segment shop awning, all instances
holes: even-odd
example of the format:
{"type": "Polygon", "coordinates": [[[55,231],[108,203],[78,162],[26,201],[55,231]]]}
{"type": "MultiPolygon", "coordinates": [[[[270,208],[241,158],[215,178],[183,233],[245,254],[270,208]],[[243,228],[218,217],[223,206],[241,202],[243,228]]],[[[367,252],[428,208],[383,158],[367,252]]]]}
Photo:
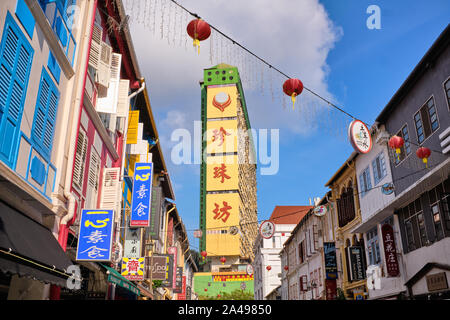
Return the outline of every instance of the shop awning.
{"type": "Polygon", "coordinates": [[[126,289],[139,296],[140,295],[140,291],[137,287],[137,286],[127,279],[114,269],[105,265],[101,264],[108,272],[108,282],[113,283],[120,286],[121,287],[126,289]]]}
{"type": "Polygon", "coordinates": [[[67,283],[68,274],[64,271],[73,264],[62,249],[50,230],[14,209],[3,202],[0,201],[0,270],[6,273],[15,274],[32,278],[43,282],[65,287],[67,283]]]}

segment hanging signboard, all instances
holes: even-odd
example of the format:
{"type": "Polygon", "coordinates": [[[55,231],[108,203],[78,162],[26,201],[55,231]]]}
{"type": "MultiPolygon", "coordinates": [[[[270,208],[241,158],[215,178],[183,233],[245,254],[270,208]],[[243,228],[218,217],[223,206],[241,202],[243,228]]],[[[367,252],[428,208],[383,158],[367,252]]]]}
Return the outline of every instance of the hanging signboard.
{"type": "Polygon", "coordinates": [[[259,231],[262,238],[263,237],[265,239],[271,239],[275,232],[275,225],[272,221],[268,220],[266,220],[261,223],[259,231]]]}
{"type": "Polygon", "coordinates": [[[182,288],[183,272],[183,268],[181,267],[177,267],[176,270],[176,274],[175,287],[173,291],[175,293],[181,294],[182,292],[182,288]]]}
{"type": "MultiPolygon", "coordinates": [[[[167,251],[168,253],[169,254],[173,256],[173,270],[171,274],[172,274],[172,281],[173,287],[171,288],[175,289],[176,284],[176,280],[177,262],[177,247],[171,246],[173,247],[168,247],[167,251]]],[[[170,277],[170,274],[169,275],[170,277]]]]}
{"type": "Polygon", "coordinates": [[[366,269],[364,265],[363,254],[362,248],[359,246],[354,246],[350,247],[346,247],[350,261],[350,267],[351,273],[350,271],[351,279],[352,281],[363,280],[366,278],[365,271],[366,269]]]}
{"type": "Polygon", "coordinates": [[[153,169],[153,163],[135,163],[134,178],[132,197],[132,201],[131,216],[130,227],[150,227],[150,216],[151,194],[152,187],[153,169]]]}
{"type": "Polygon", "coordinates": [[[399,274],[399,266],[397,258],[396,249],[394,238],[394,234],[392,226],[388,224],[384,224],[381,228],[384,250],[385,254],[386,266],[387,273],[389,277],[397,277],[399,274]]]}
{"type": "Polygon", "coordinates": [[[178,293],[178,300],[186,300],[186,276],[182,276],[182,291],[179,295],[178,293]]]}
{"type": "Polygon", "coordinates": [[[365,154],[369,152],[372,147],[372,140],[370,132],[366,125],[362,121],[354,119],[350,124],[348,130],[348,136],[351,144],[356,152],[365,154]]]}
{"type": "Polygon", "coordinates": [[[145,265],[145,259],[144,257],[136,258],[129,258],[125,257],[122,259],[121,270],[121,275],[123,276],[127,279],[133,281],[143,281],[144,279],[145,265]]]}
{"type": "Polygon", "coordinates": [[[385,195],[389,195],[393,193],[394,191],[394,187],[393,183],[386,183],[381,186],[381,192],[385,195]]]}
{"type": "Polygon", "coordinates": [[[81,216],[79,230],[76,260],[79,261],[111,261],[112,241],[114,217],[114,210],[90,209],[83,209],[81,216]]]}
{"type": "Polygon", "coordinates": [[[338,276],[337,271],[336,251],[334,242],[324,242],[324,251],[325,271],[326,279],[331,280],[337,279],[338,276]]]}
{"type": "Polygon", "coordinates": [[[160,220],[161,215],[162,197],[162,187],[160,186],[153,186],[152,195],[151,207],[150,216],[150,226],[147,232],[151,237],[151,239],[156,240],[160,239],[159,238],[160,220]]]}
{"type": "Polygon", "coordinates": [[[157,254],[153,254],[153,258],[149,256],[145,257],[146,263],[146,277],[147,279],[167,281],[169,278],[169,272],[172,267],[172,260],[171,256],[167,255],[157,254]]]}
{"type": "Polygon", "coordinates": [[[139,258],[140,254],[140,243],[141,229],[139,228],[127,228],[126,230],[124,248],[124,257],[135,258],[139,258]]]}
{"type": "Polygon", "coordinates": [[[247,274],[250,276],[252,276],[254,272],[253,266],[251,264],[247,264],[246,269],[247,274]]]}
{"type": "Polygon", "coordinates": [[[167,270],[168,275],[167,279],[162,281],[162,287],[171,288],[175,287],[174,286],[174,275],[175,271],[174,266],[174,261],[177,261],[174,259],[174,255],[170,254],[166,255],[169,257],[168,272],[167,270]]]}
{"type": "Polygon", "coordinates": [[[321,205],[316,207],[315,207],[313,211],[315,215],[319,217],[324,216],[327,212],[327,206],[323,205],[321,205]]]}
{"type": "Polygon", "coordinates": [[[337,296],[337,284],[336,279],[330,280],[332,279],[326,279],[325,281],[326,299],[327,300],[336,300],[337,296]]]}

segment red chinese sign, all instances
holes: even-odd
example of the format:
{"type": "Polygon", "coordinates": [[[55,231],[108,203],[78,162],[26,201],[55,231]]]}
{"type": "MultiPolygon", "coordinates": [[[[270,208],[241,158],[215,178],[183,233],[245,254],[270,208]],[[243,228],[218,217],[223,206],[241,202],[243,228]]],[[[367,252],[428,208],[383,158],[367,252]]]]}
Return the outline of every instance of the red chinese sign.
{"type": "Polygon", "coordinates": [[[230,215],[230,214],[229,210],[233,208],[232,207],[228,205],[229,204],[225,201],[223,201],[223,207],[221,208],[219,207],[221,206],[216,203],[214,203],[215,207],[216,207],[213,211],[214,215],[215,214],[214,218],[215,220],[222,219],[223,222],[226,222],[228,219],[230,215]]]}
{"type": "Polygon", "coordinates": [[[337,286],[336,279],[330,280],[331,279],[326,279],[325,282],[326,296],[326,300],[336,300],[337,294],[337,286]]]}
{"type": "Polygon", "coordinates": [[[217,140],[218,138],[220,141],[221,142],[217,145],[219,146],[222,146],[224,141],[225,136],[227,135],[228,136],[232,134],[230,133],[229,133],[222,127],[221,126],[219,130],[215,129],[214,128],[212,140],[213,142],[217,140]]]}
{"type": "Polygon", "coordinates": [[[219,167],[214,167],[214,178],[218,178],[221,179],[221,183],[224,183],[225,178],[226,179],[230,179],[231,177],[226,174],[227,169],[225,164],[223,164],[219,167]]]}
{"type": "Polygon", "coordinates": [[[399,266],[396,253],[396,248],[394,239],[394,235],[392,226],[388,224],[384,224],[381,229],[382,231],[382,236],[384,248],[386,265],[387,271],[388,276],[393,277],[397,277],[399,274],[399,266]]]}

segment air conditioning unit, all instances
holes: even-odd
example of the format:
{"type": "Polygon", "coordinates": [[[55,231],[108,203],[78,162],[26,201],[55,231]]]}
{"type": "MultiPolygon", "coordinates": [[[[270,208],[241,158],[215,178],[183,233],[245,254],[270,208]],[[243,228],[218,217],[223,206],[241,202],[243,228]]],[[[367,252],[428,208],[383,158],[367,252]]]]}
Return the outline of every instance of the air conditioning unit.
{"type": "Polygon", "coordinates": [[[103,42],[101,44],[101,51],[99,63],[95,81],[98,86],[98,96],[101,98],[107,96],[107,93],[110,79],[111,71],[112,49],[107,43],[103,42]]]}

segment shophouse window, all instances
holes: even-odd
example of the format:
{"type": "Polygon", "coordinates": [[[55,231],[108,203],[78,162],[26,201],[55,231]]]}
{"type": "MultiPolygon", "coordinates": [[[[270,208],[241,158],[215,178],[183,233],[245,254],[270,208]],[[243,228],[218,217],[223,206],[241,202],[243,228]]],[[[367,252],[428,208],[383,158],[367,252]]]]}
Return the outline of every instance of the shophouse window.
{"type": "Polygon", "coordinates": [[[447,100],[448,107],[450,110],[450,77],[444,84],[444,88],[447,100]]]}
{"type": "Polygon", "coordinates": [[[436,240],[441,240],[445,235],[444,228],[448,231],[450,230],[450,222],[448,200],[450,199],[448,190],[446,193],[444,190],[444,184],[440,184],[428,192],[429,200],[433,223],[435,232],[436,240]]]}
{"type": "Polygon", "coordinates": [[[374,227],[374,228],[368,231],[366,236],[367,238],[367,245],[369,260],[369,264],[372,265],[378,265],[381,261],[378,237],[377,227],[374,227]]]}
{"type": "Polygon", "coordinates": [[[344,226],[355,218],[355,211],[354,202],[353,187],[351,181],[348,187],[342,189],[340,197],[337,201],[338,212],[338,216],[339,228],[344,226]]]}
{"type": "Polygon", "coordinates": [[[384,154],[382,151],[372,162],[372,167],[374,179],[374,184],[375,186],[385,177],[387,173],[385,159],[384,154]]]}
{"type": "Polygon", "coordinates": [[[303,263],[305,259],[304,254],[304,241],[300,242],[298,251],[299,255],[299,264],[302,264],[303,263]]]}
{"type": "Polygon", "coordinates": [[[404,140],[404,144],[400,150],[401,151],[399,155],[394,157],[395,161],[395,165],[399,163],[403,160],[411,153],[410,142],[408,127],[406,123],[402,128],[396,135],[402,137],[404,140]]]}
{"type": "Polygon", "coordinates": [[[424,217],[420,198],[412,202],[407,206],[402,209],[402,215],[404,219],[405,228],[406,234],[406,240],[409,252],[410,251],[417,249],[425,245],[428,239],[426,232],[424,217]]]}
{"type": "Polygon", "coordinates": [[[370,191],[372,187],[371,183],[370,170],[368,166],[360,175],[359,177],[360,191],[361,197],[364,197],[368,191],[370,191]]]}
{"type": "Polygon", "coordinates": [[[439,126],[436,110],[433,96],[425,104],[414,116],[414,121],[415,123],[418,142],[420,144],[436,130],[439,126]]]}

